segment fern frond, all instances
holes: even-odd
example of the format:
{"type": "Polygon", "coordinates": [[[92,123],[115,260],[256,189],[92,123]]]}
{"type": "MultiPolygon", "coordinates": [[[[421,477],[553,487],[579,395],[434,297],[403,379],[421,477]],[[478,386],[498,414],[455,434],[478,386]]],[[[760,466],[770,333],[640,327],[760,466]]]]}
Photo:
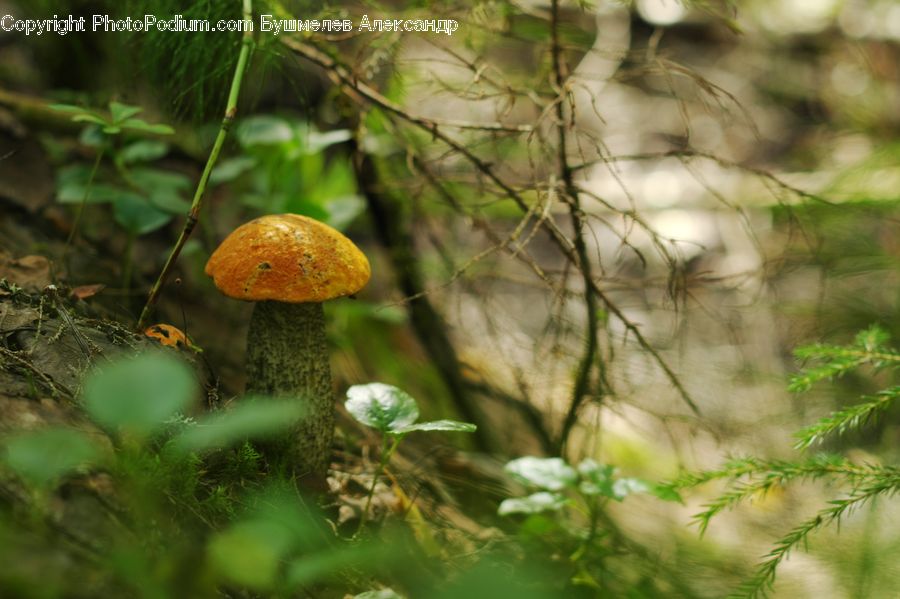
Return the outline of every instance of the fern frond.
{"type": "Polygon", "coordinates": [[[794,480],[815,479],[826,477],[838,477],[854,485],[883,471],[874,465],[857,465],[837,456],[819,455],[805,462],[797,463],[778,460],[745,460],[738,476],[749,476],[747,481],[733,482],[730,488],[710,502],[704,505],[704,510],[693,516],[695,523],[700,527],[701,535],[705,533],[712,518],[726,510],[731,509],[741,502],[755,496],[763,496],[774,488],[783,486],[794,480]]]}
{"type": "Polygon", "coordinates": [[[797,526],[780,539],[772,550],[766,555],[753,576],[742,584],[730,597],[753,599],[767,596],[773,585],[778,567],[798,545],[805,542],[811,534],[832,523],[839,523],[842,518],[854,510],[882,495],[891,496],[900,491],[900,473],[895,469],[879,469],[868,485],[853,490],[847,497],[829,502],[830,507],[819,511],[816,515],[797,526]]]}
{"type": "Polygon", "coordinates": [[[888,366],[900,367],[900,353],[886,346],[889,340],[887,333],[876,324],[858,334],[851,346],[838,346],[823,344],[815,344],[798,348],[794,353],[798,359],[813,360],[824,362],[819,365],[805,369],[791,379],[788,388],[790,392],[802,392],[807,390],[816,382],[837,377],[850,370],[869,363],[878,369],[888,366]]]}
{"type": "Polygon", "coordinates": [[[794,446],[798,449],[805,449],[821,441],[829,434],[842,434],[851,429],[857,429],[864,425],[872,418],[889,407],[894,400],[900,397],[900,386],[895,386],[878,392],[877,395],[864,397],[864,401],[858,404],[833,413],[812,425],[801,430],[796,435],[798,441],[794,446]]]}

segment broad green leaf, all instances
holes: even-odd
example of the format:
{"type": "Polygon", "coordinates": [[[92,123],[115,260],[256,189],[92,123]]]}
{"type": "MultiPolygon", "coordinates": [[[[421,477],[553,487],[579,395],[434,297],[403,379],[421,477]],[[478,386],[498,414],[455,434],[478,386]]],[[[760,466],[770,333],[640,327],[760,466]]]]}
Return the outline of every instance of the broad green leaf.
{"type": "Polygon", "coordinates": [[[512,498],[504,500],[500,505],[498,509],[498,514],[502,516],[519,513],[520,514],[533,514],[550,511],[558,511],[566,505],[567,499],[561,494],[542,491],[533,494],[523,498],[512,498]]]}
{"type": "MultiPolygon", "coordinates": [[[[329,220],[330,215],[324,207],[300,197],[289,197],[281,204],[283,212],[303,215],[314,219],[325,222],[329,220]]],[[[285,197],[281,194],[275,194],[273,198],[285,197]]]]}
{"type": "Polygon", "coordinates": [[[47,105],[49,109],[72,114],[94,114],[93,112],[80,106],[68,104],[60,103],[47,105]]]}
{"type": "Polygon", "coordinates": [[[190,209],[190,203],[181,194],[189,189],[191,185],[190,178],[180,173],[153,168],[144,167],[131,169],[129,176],[134,185],[145,191],[149,197],[150,204],[161,211],[171,214],[184,214],[190,209]]]}
{"type": "Polygon", "coordinates": [[[96,115],[92,114],[84,113],[74,115],[71,120],[75,122],[85,122],[94,124],[102,126],[106,131],[106,128],[110,126],[108,122],[102,118],[96,115]]]}
{"type": "Polygon", "coordinates": [[[175,130],[170,126],[162,124],[151,124],[141,119],[134,118],[130,118],[120,123],[121,129],[126,129],[162,135],[170,135],[175,133],[175,130]]]}
{"type": "Polygon", "coordinates": [[[109,104],[110,113],[114,124],[119,124],[132,117],[140,113],[143,109],[140,107],[128,105],[114,101],[109,104]]]}
{"type": "Polygon", "coordinates": [[[522,482],[551,491],[558,491],[568,486],[574,486],[577,481],[578,476],[575,470],[560,458],[540,458],[528,456],[508,462],[505,467],[506,472],[522,482]]]}
{"type": "Polygon", "coordinates": [[[96,148],[101,148],[107,145],[109,141],[109,137],[103,133],[103,128],[96,125],[90,125],[83,128],[78,139],[80,143],[86,146],[96,148]]]}
{"type": "Polygon", "coordinates": [[[128,192],[121,195],[116,199],[113,210],[115,221],[132,234],[139,235],[151,232],[167,224],[172,218],[172,214],[156,207],[151,202],[137,194],[128,192]]]}
{"type": "Polygon", "coordinates": [[[276,582],[279,572],[282,558],[292,545],[291,533],[279,525],[276,521],[260,519],[239,523],[213,537],[208,546],[209,561],[214,571],[221,577],[231,582],[257,590],[265,590],[271,588],[276,582]]]}
{"type": "Polygon", "coordinates": [[[189,201],[167,189],[161,188],[151,192],[149,199],[151,204],[162,211],[172,215],[180,215],[188,213],[192,204],[189,201]]]}
{"type": "Polygon", "coordinates": [[[473,432],[477,429],[476,425],[452,420],[440,420],[414,424],[390,431],[389,434],[404,434],[416,431],[435,431],[458,432],[473,432]]]}
{"type": "Polygon", "coordinates": [[[151,192],[157,188],[163,188],[176,191],[182,191],[191,188],[191,179],[182,173],[149,167],[132,168],[129,172],[129,177],[133,182],[144,190],[151,192]]]}
{"type": "Polygon", "coordinates": [[[174,440],[172,446],[180,451],[203,451],[230,446],[246,439],[256,439],[286,431],[303,416],[305,409],[302,403],[297,400],[277,400],[245,398],[231,410],[202,417],[174,440]]]}
{"type": "Polygon", "coordinates": [[[260,115],[247,118],[241,122],[237,128],[236,136],[241,146],[245,147],[257,145],[267,145],[288,142],[295,136],[290,124],[284,119],[268,115],[260,115]]]}
{"type": "Polygon", "coordinates": [[[347,159],[335,159],[330,161],[324,171],[312,181],[312,190],[323,202],[328,200],[355,195],[357,191],[356,177],[347,159]]]}
{"type": "Polygon", "coordinates": [[[304,139],[308,153],[316,153],[320,152],[329,146],[347,141],[352,139],[352,132],[345,129],[322,132],[313,130],[308,133],[304,139]]]}
{"type": "Polygon", "coordinates": [[[169,146],[164,142],[156,140],[142,140],[130,144],[122,149],[118,156],[124,164],[130,164],[140,162],[150,162],[161,158],[167,154],[169,150],[169,146]]]}
{"type": "Polygon", "coordinates": [[[68,183],[60,183],[57,194],[57,201],[63,204],[78,204],[83,201],[91,204],[106,203],[113,202],[123,195],[132,193],[112,185],[97,183],[96,182],[88,188],[86,184],[71,182],[68,183]]]}
{"type": "Polygon", "coordinates": [[[354,195],[335,197],[325,202],[325,209],[328,214],[326,223],[338,230],[344,230],[354,219],[365,211],[366,205],[364,201],[361,197],[354,195]]]}
{"type": "Polygon", "coordinates": [[[168,352],[152,351],[135,357],[103,365],[89,374],[84,383],[83,402],[89,414],[98,423],[110,429],[120,429],[139,436],[149,435],[163,427],[168,420],[188,406],[198,389],[192,371],[186,364],[168,352]]]}
{"type": "Polygon", "coordinates": [[[55,481],[60,477],[95,459],[99,452],[97,447],[87,435],[81,432],[66,428],[52,428],[39,431],[19,434],[7,439],[4,444],[3,462],[22,478],[37,486],[45,486],[55,481]]]}
{"type": "Polygon", "coordinates": [[[121,132],[121,127],[114,125],[107,125],[102,127],[103,133],[110,135],[114,135],[121,132]]]}
{"type": "Polygon", "coordinates": [[[348,411],[356,420],[381,432],[397,431],[413,424],[419,416],[419,411],[415,400],[409,395],[397,387],[380,383],[371,383],[364,385],[356,385],[348,389],[345,406],[348,411]]]}
{"type": "Polygon", "coordinates": [[[257,162],[255,158],[247,156],[240,156],[220,161],[213,170],[210,175],[209,180],[210,184],[216,185],[232,181],[245,172],[252,169],[256,166],[257,162]]]}
{"type": "Polygon", "coordinates": [[[286,569],[287,584],[292,587],[309,585],[333,576],[341,570],[349,567],[358,570],[384,563],[386,560],[395,559],[392,548],[378,543],[367,543],[358,545],[336,545],[330,548],[322,548],[289,562],[286,569]]]}

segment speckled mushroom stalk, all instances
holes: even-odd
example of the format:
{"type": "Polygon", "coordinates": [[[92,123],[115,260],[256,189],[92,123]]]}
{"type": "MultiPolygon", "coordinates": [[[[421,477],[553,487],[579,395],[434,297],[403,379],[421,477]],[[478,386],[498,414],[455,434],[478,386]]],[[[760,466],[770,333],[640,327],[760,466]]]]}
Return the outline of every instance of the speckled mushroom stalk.
{"type": "Polygon", "coordinates": [[[273,215],[259,218],[241,226],[225,239],[206,264],[206,273],[212,277],[218,289],[230,297],[256,302],[250,322],[247,341],[247,393],[284,397],[296,397],[306,405],[306,415],[291,432],[288,448],[293,469],[298,476],[307,477],[317,486],[323,483],[326,475],[334,429],[334,400],[322,302],[355,293],[365,285],[370,275],[370,266],[362,252],[345,236],[323,223],[298,215],[273,215]]]}

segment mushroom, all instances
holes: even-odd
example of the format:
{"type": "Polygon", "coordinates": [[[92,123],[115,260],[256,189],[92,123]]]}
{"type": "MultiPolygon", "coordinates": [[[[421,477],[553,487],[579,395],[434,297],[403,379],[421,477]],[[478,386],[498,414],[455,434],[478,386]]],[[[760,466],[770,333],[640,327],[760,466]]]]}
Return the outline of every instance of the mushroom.
{"type": "Polygon", "coordinates": [[[306,413],[293,430],[289,446],[291,464],[298,476],[309,476],[313,486],[323,485],[326,476],[334,425],[334,401],[322,301],[356,294],[370,279],[370,265],[364,254],[345,236],[329,226],[308,217],[292,214],[263,216],[238,227],[216,248],[204,269],[224,295],[254,303],[247,339],[247,391],[251,394],[297,397],[306,404],[306,413]]]}

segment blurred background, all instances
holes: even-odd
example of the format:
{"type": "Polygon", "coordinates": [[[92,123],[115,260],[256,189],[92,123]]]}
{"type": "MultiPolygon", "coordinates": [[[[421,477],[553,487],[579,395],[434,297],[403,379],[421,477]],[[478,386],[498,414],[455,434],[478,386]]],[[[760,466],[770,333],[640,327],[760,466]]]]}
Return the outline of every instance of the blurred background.
{"type": "MultiPolygon", "coordinates": [[[[429,418],[452,417],[479,422],[481,433],[471,441],[448,437],[411,455],[420,469],[433,468],[477,510],[493,511],[502,497],[449,467],[461,442],[472,468],[493,472],[518,455],[564,455],[572,464],[587,456],[649,480],[672,478],[682,469],[714,468],[733,455],[794,459],[793,431],[890,383],[890,376],[848,376],[799,396],[786,391],[797,346],[814,342],[846,343],[872,323],[899,337],[900,5],[889,0],[746,0],[741,3],[660,1],[498,2],[262,3],[253,11],[309,19],[456,19],[454,34],[370,31],[255,34],[257,45],[241,91],[238,118],[212,176],[200,222],[161,298],[157,320],[183,327],[202,349],[226,397],[243,390],[243,346],[250,307],[219,296],[202,271],[210,252],[232,228],[261,213],[297,212],[328,222],[359,243],[373,263],[373,283],[357,298],[327,307],[337,393],[359,382],[384,381],[409,391],[429,418]]],[[[71,285],[106,284],[94,302],[108,314],[129,323],[136,315],[178,232],[224,108],[241,34],[149,32],[26,36],[0,31],[0,157],[3,250],[13,256],[47,254],[71,285]],[[141,119],[174,126],[175,135],[103,136],[46,105],[59,102],[104,110],[110,101],[142,107],[141,119]],[[94,190],[78,225],[74,216],[90,177],[94,190]],[[74,249],[63,258],[65,239],[77,225],[74,249]]],[[[684,505],[641,496],[611,507],[611,516],[622,530],[673,569],[698,596],[724,596],[780,536],[840,491],[826,484],[803,483],[763,495],[715,519],[701,539],[690,517],[722,489],[713,485],[686,493],[684,505]]],[[[899,587],[897,505],[882,501],[849,516],[782,565],[776,597],[891,597],[899,587]]],[[[239,18],[240,2],[0,1],[0,13],[23,18],[102,14],[117,18],[147,14],[239,18]]],[[[894,462],[900,438],[896,409],[828,449],[871,463],[894,462]]],[[[402,477],[414,489],[418,472],[412,466],[402,477]]]]}

